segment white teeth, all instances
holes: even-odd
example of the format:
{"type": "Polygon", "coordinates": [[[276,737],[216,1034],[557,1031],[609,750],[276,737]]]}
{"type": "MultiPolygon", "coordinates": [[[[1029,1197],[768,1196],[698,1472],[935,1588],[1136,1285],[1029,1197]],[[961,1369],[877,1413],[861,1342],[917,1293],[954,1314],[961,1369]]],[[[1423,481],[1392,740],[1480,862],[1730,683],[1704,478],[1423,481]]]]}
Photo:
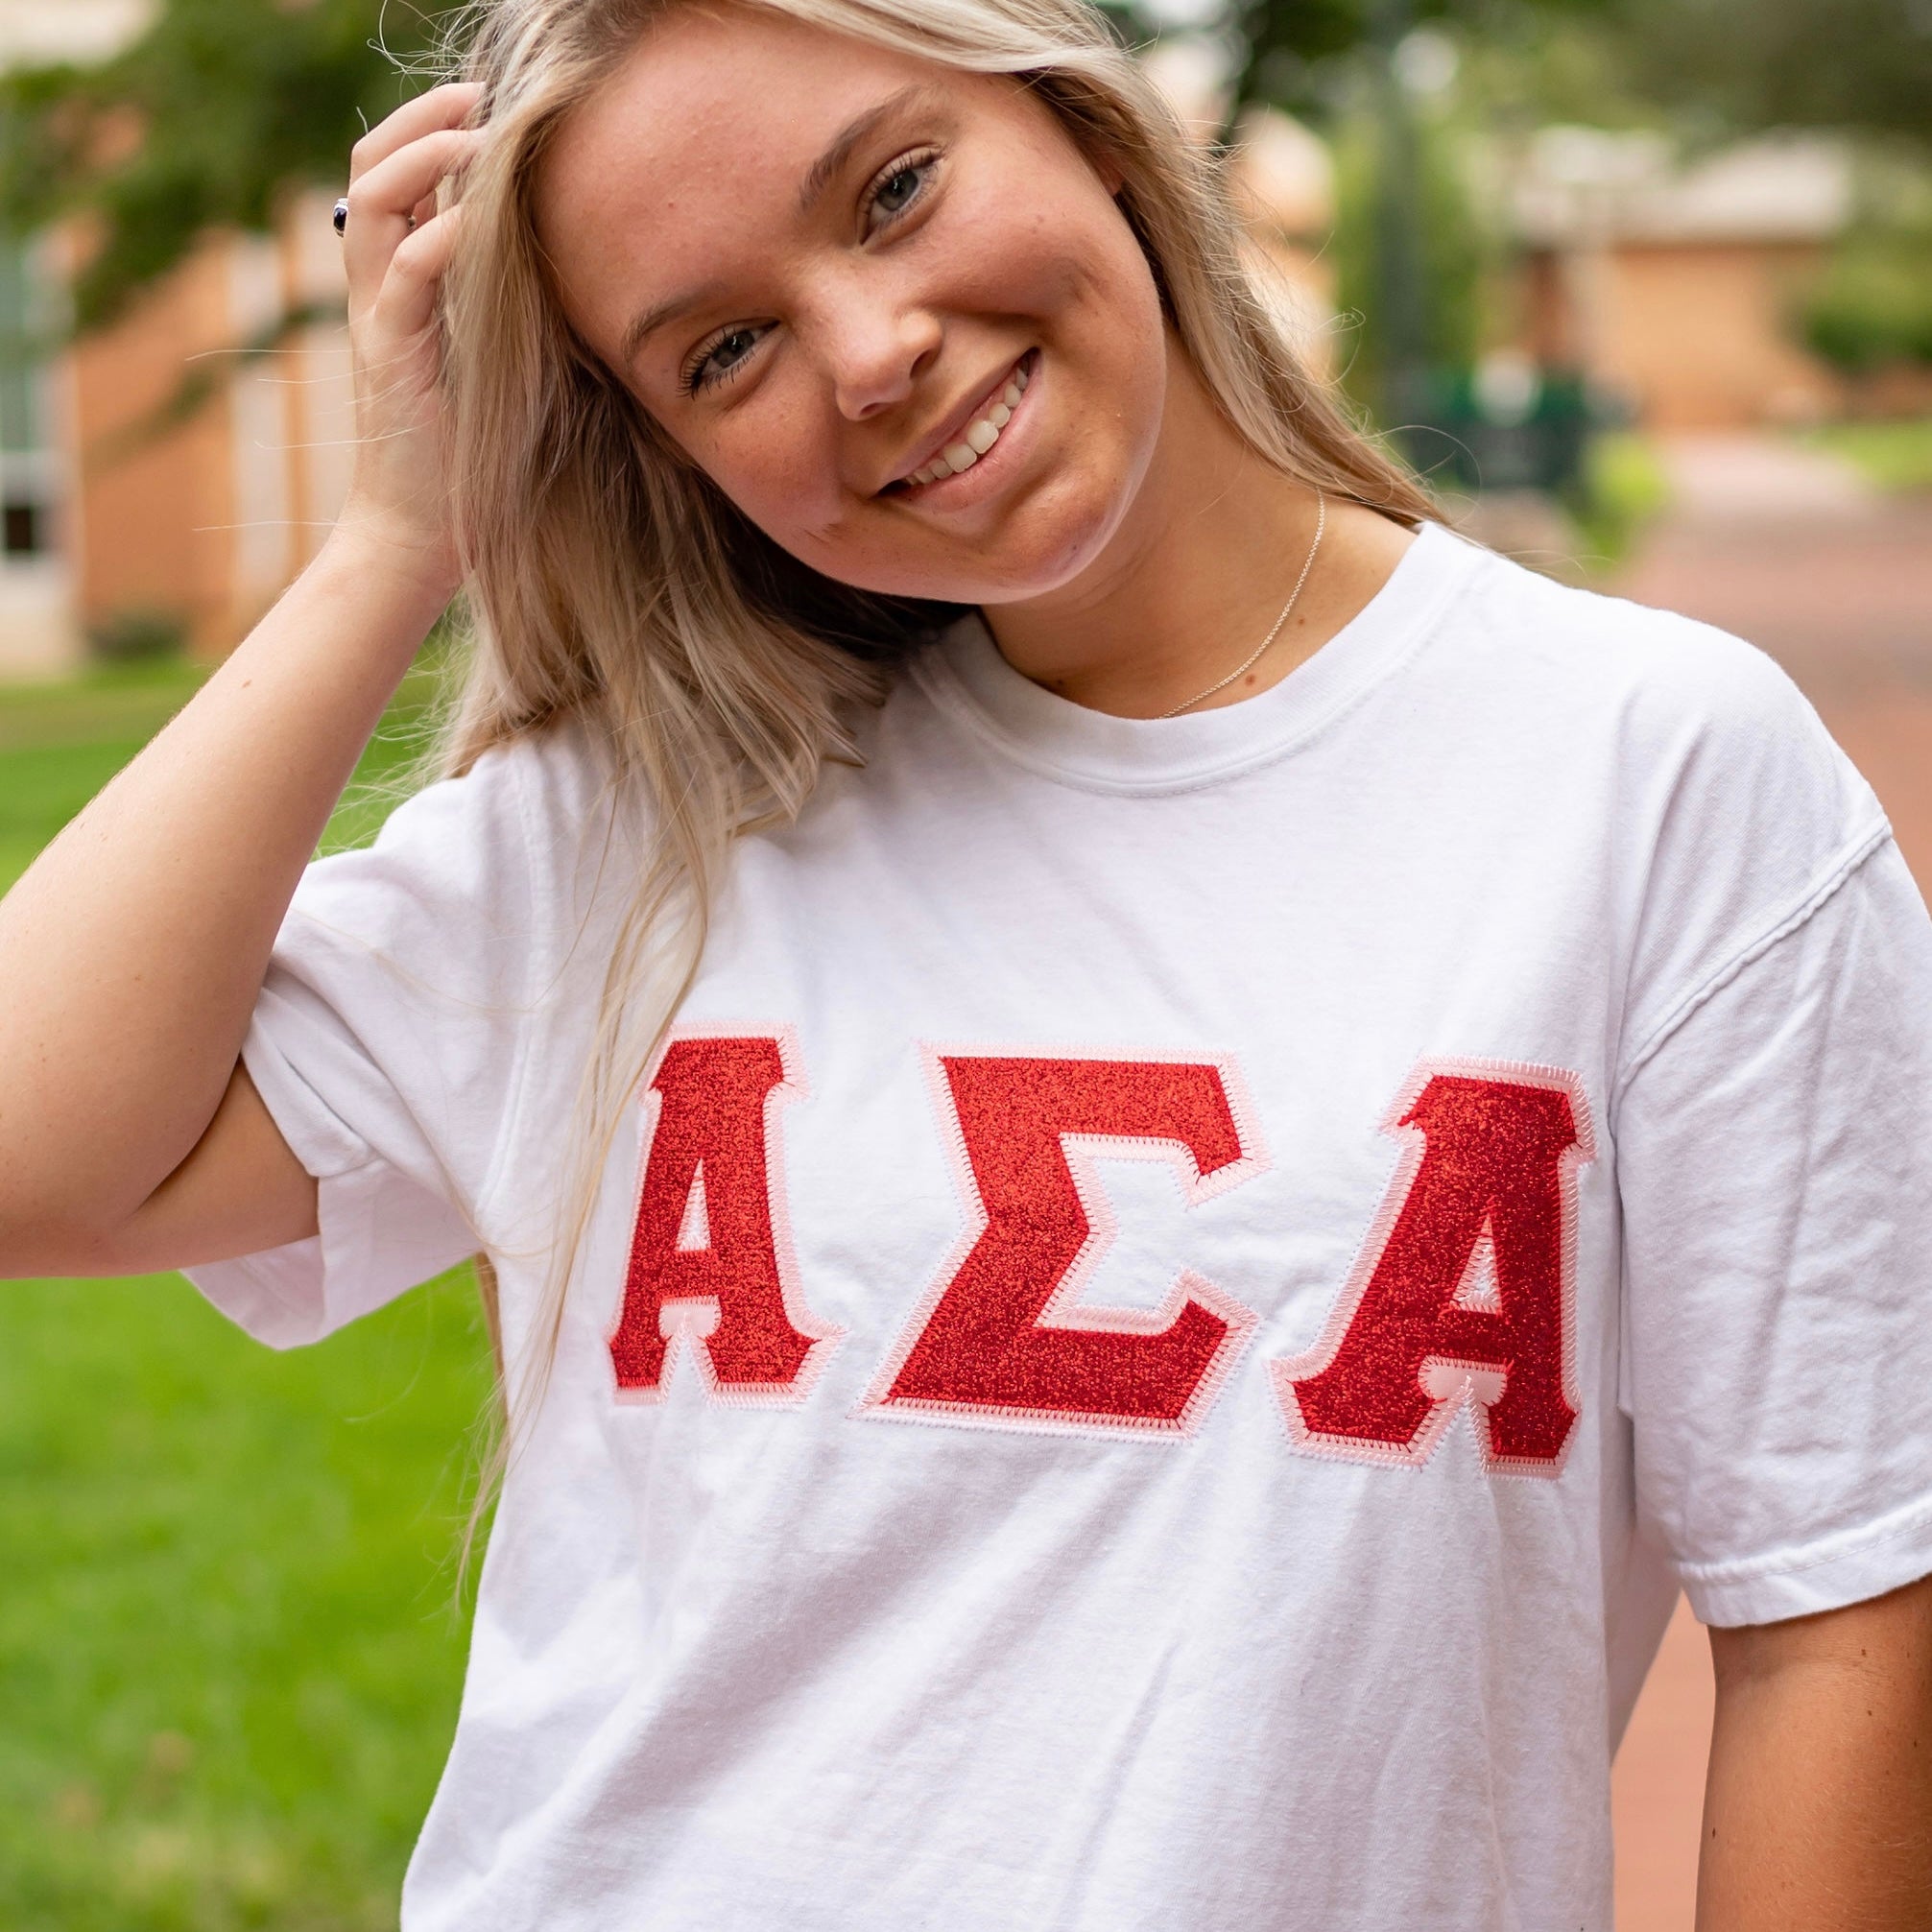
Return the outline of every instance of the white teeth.
{"type": "Polygon", "coordinates": [[[911,473],[905,480],[914,487],[936,482],[967,469],[991,448],[1004,429],[1010,423],[1029,380],[1026,370],[1018,369],[986,416],[973,421],[964,433],[964,441],[949,446],[920,469],[911,473]]]}
{"type": "Polygon", "coordinates": [[[1014,379],[1018,388],[1023,392],[1028,386],[1030,379],[1030,372],[1023,364],[1017,369],[1014,379]]]}

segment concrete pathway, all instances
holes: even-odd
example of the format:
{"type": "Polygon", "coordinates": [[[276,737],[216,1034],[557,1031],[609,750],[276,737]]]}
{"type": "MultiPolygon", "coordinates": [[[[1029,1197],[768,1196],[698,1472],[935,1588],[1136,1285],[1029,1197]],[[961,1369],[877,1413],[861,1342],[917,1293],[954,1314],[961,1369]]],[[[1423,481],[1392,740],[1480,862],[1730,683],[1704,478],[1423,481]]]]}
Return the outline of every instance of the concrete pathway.
{"type": "MultiPolygon", "coordinates": [[[[1932,497],[1885,501],[1844,465],[1777,439],[1735,438],[1685,441],[1666,452],[1678,500],[1616,587],[1625,595],[1686,612],[1746,636],[1776,656],[1811,697],[1830,729],[1877,790],[1922,890],[1932,895],[1932,497]]],[[[1620,1753],[1614,1777],[1618,1932],[1692,1932],[1701,1804],[1713,1701],[1707,1640],[1681,1602],[1620,1753]]]]}
{"type": "Polygon", "coordinates": [[[1814,518],[1856,520],[1870,513],[1876,500],[1872,485],[1846,460],[1791,441],[1756,434],[1685,436],[1670,440],[1660,452],[1674,493],[1673,513],[1677,522],[1732,527],[1814,518]]]}

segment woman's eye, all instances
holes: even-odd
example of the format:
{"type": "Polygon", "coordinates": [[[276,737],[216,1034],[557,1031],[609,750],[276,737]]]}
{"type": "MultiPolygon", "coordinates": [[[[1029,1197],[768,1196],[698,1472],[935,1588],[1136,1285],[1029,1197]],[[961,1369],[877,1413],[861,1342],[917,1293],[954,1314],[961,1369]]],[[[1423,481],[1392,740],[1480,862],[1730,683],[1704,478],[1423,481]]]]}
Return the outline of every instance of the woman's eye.
{"type": "Polygon", "coordinates": [[[870,195],[868,206],[869,228],[876,232],[905,212],[924,192],[931,172],[937,164],[937,156],[908,156],[894,163],[876,181],[870,195]]]}
{"type": "Polygon", "coordinates": [[[759,338],[757,329],[748,326],[735,326],[715,339],[689,366],[685,374],[685,388],[692,394],[729,375],[749,357],[759,338]]]}

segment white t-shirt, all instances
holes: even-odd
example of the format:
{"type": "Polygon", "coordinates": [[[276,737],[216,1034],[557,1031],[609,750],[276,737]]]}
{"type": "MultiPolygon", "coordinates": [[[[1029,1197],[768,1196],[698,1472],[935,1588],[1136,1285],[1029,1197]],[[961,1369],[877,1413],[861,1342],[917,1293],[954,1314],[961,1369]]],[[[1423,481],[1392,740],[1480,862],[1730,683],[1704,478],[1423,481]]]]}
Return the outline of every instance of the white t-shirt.
{"type": "MultiPolygon", "coordinates": [[[[1679,1586],[1710,1623],[1770,1621],[1863,1600],[1932,1570],[1932,927],[1874,800],[1784,676],[1754,650],[1682,619],[1559,587],[1430,528],[1363,615],[1276,688],[1231,707],[1154,723],[1083,710],[1022,680],[971,620],[917,661],[797,824],[741,847],[696,989],[608,1167],[534,1439],[513,1468],[486,1565],[457,1739],[404,1892],[411,1932],[1391,1932],[1610,1927],[1609,1760],[1679,1586]]],[[[482,1245],[496,1260],[511,1361],[529,1361],[579,1080],[615,921],[636,880],[584,734],[566,727],[498,751],[400,808],[372,850],[317,864],[297,895],[245,1051],[253,1081],[322,1191],[320,1238],[197,1274],[221,1307],[278,1347],[314,1340],[482,1245]]]]}

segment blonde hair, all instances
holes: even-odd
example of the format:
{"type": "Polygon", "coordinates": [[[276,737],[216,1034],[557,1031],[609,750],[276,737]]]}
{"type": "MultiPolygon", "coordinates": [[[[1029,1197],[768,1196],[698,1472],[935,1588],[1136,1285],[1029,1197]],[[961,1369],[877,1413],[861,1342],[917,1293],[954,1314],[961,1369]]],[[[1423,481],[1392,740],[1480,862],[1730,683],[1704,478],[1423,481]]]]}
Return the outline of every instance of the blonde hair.
{"type": "MultiPolygon", "coordinates": [[[[625,1111],[698,967],[709,904],[733,839],[797,816],[827,759],[851,758],[853,707],[881,700],[897,662],[954,611],[831,583],[782,553],[673,448],[644,410],[564,322],[534,235],[532,190],[558,128],[620,64],[656,15],[688,0],[488,0],[463,16],[458,71],[486,89],[477,114],[492,134],[465,181],[465,231],[444,293],[455,503],[475,627],[473,658],[441,751],[444,771],[462,773],[486,750],[574,714],[607,755],[615,798],[649,819],[653,855],[613,947],[581,1103],[579,1184],[563,1206],[539,1372],[511,1399],[535,1409],[555,1353],[566,1289],[625,1111]]],[[[1216,157],[1191,143],[1158,91],[1087,0],[729,0],[953,68],[1022,79],[1090,158],[1105,158],[1123,182],[1117,199],[1149,261],[1169,321],[1231,425],[1269,462],[1309,485],[1413,522],[1432,513],[1414,477],[1364,437],[1300,364],[1230,206],[1216,157]]]]}

